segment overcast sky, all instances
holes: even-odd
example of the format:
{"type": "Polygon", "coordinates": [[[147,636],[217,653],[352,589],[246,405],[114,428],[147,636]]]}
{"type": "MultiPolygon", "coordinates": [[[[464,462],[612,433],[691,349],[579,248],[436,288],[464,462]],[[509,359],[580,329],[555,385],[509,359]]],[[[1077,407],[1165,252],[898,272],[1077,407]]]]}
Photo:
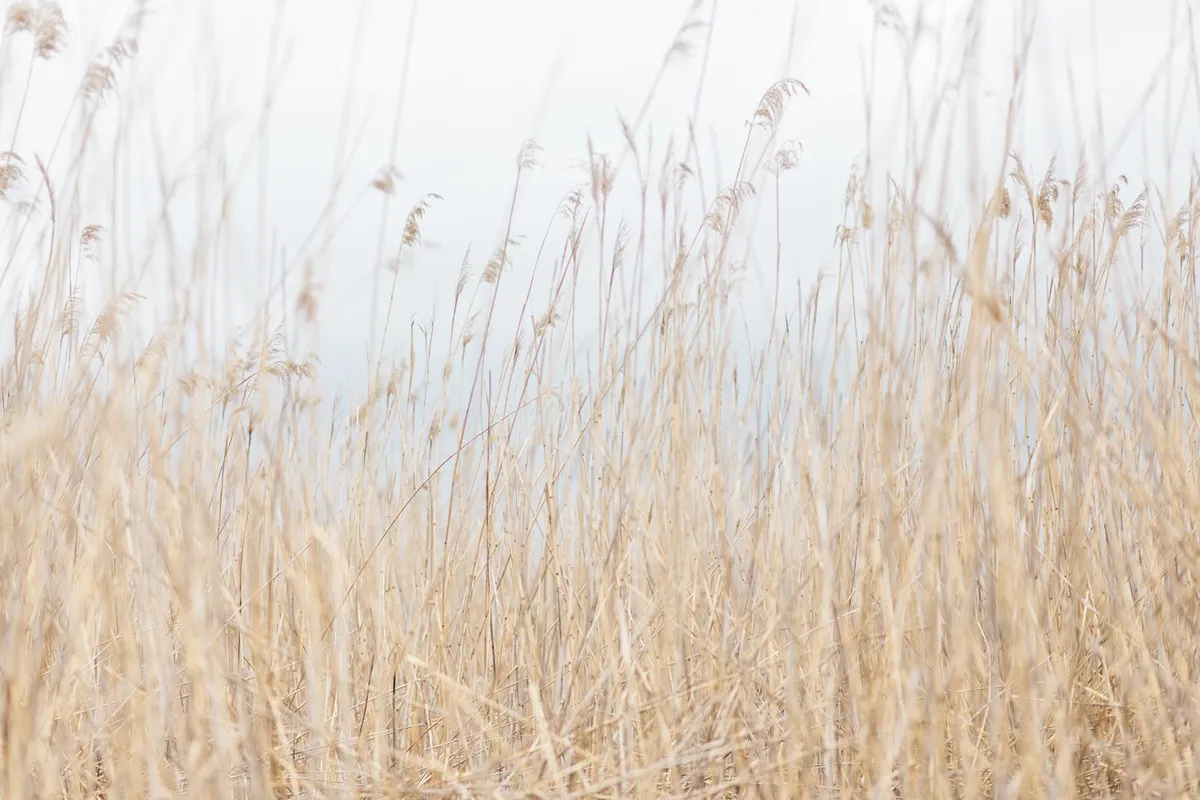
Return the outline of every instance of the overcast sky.
{"type": "MultiPolygon", "coordinates": [[[[599,151],[621,155],[617,114],[634,119],[682,22],[703,22],[686,35],[693,51],[667,68],[642,131],[655,130],[656,164],[670,135],[682,136],[706,65],[697,132],[709,197],[733,178],[749,119],[763,91],[783,76],[801,79],[812,94],[789,102],[780,139],[803,143],[802,165],[786,177],[783,202],[785,283],[803,284],[837,261],[833,242],[848,174],[870,149],[877,180],[901,163],[902,65],[895,37],[877,32],[877,3],[849,0],[586,0],[151,0],[139,57],[120,74],[102,122],[111,133],[126,119],[124,159],[118,172],[135,190],[116,233],[127,250],[116,266],[128,278],[162,202],[156,191],[159,161],[182,183],[199,185],[196,146],[218,119],[228,178],[240,171],[232,240],[222,255],[224,291],[237,309],[251,309],[278,274],[279,255],[298,252],[330,198],[335,174],[346,174],[337,217],[344,221],[318,275],[323,284],[320,346],[331,375],[351,375],[365,354],[383,197],[359,191],[391,157],[395,112],[403,97],[395,164],[403,174],[389,212],[385,251],[393,253],[407,209],[426,192],[442,195],[425,219],[423,246],[403,263],[395,317],[402,321],[426,316],[435,302],[445,308],[468,247],[476,275],[503,235],[521,142],[533,138],[543,149],[540,168],[521,189],[515,230],[537,244],[563,195],[588,177],[577,168],[591,134],[599,151]],[[257,204],[260,164],[254,145],[268,75],[277,75],[278,92],[269,118],[266,204],[257,204]],[[877,34],[873,141],[864,126],[865,68],[877,34]],[[273,268],[258,263],[264,247],[273,268]]],[[[1047,0],[1041,4],[1017,146],[1039,176],[1053,153],[1072,175],[1082,142],[1110,180],[1120,173],[1171,183],[1178,204],[1196,139],[1196,76],[1186,66],[1194,41],[1183,0],[1047,0]],[[1174,137],[1176,164],[1168,170],[1163,136],[1174,137]],[[1174,69],[1162,69],[1169,52],[1175,55],[1174,69]]],[[[134,5],[124,0],[63,0],[71,32],[65,57],[37,67],[16,150],[45,152],[58,131],[84,64],[112,39],[134,5]]],[[[987,6],[975,85],[988,170],[994,169],[1011,81],[1014,27],[1024,2],[992,0],[987,6]]],[[[956,35],[966,1],[896,2],[909,30],[920,16],[931,33],[920,53],[913,83],[920,103],[962,46],[956,35]],[[937,65],[934,32],[942,35],[944,64],[937,65]]],[[[28,66],[25,51],[13,48],[0,121],[7,137],[28,66]]],[[[749,302],[761,304],[775,256],[751,251],[749,302]]],[[[637,217],[632,174],[613,216],[637,217]]],[[[107,175],[99,171],[90,201],[103,218],[107,175]]],[[[187,202],[179,200],[176,236],[188,241],[187,202]]],[[[70,153],[58,153],[55,164],[64,169],[70,153]]],[[[523,297],[525,274],[512,291],[523,297]]]]}

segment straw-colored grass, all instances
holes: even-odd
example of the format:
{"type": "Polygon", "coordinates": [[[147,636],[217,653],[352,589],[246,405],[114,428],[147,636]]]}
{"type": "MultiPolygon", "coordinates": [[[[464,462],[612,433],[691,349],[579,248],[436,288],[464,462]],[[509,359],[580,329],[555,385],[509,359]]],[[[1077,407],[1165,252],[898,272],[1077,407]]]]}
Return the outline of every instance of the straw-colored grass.
{"type": "MultiPolygon", "coordinates": [[[[841,272],[796,294],[778,284],[769,334],[738,353],[735,242],[752,203],[784,241],[788,224],[774,213],[800,152],[784,148],[757,169],[748,137],[738,182],[709,204],[709,217],[679,233],[676,196],[689,171],[665,164],[662,201],[648,194],[661,242],[641,237],[607,206],[619,162],[594,156],[590,184],[565,202],[536,266],[530,248],[499,247],[478,276],[463,272],[444,337],[453,349],[379,356],[358,405],[322,406],[318,365],[290,353],[267,313],[256,335],[218,361],[203,322],[181,317],[134,351],[128,326],[154,297],[117,294],[90,320],[77,290],[78,270],[108,235],[73,208],[78,172],[55,177],[29,154],[6,157],[5,180],[40,197],[23,241],[39,260],[14,266],[34,282],[15,313],[0,380],[0,797],[22,798],[511,797],[1181,797],[1200,793],[1200,651],[1197,309],[1194,262],[1199,195],[1166,210],[1133,191],[1093,189],[1084,164],[1075,179],[1035,181],[1006,148],[980,170],[992,182],[964,230],[945,230],[916,194],[921,163],[873,197],[866,181],[852,183],[839,245],[841,272]],[[519,342],[496,339],[497,297],[505,282],[529,283],[519,342]],[[1161,220],[1166,260],[1146,267],[1128,258],[1150,217],[1161,220]],[[1139,299],[1115,289],[1135,269],[1161,274],[1160,290],[1139,299]],[[599,344],[579,345],[577,325],[600,333],[599,344]]],[[[58,52],[64,20],[43,4],[12,11],[4,41],[44,59],[58,52]]],[[[757,145],[811,87],[787,81],[768,90],[751,126],[757,145]]],[[[137,42],[124,39],[91,68],[80,102],[98,104],[137,42]]],[[[417,249],[430,196],[414,204],[397,247],[417,249]]],[[[380,196],[400,198],[399,174],[387,168],[373,179],[380,196]]],[[[308,285],[294,289],[302,311],[320,296],[308,285]]],[[[533,147],[525,149],[519,175],[535,168],[533,147]]]]}

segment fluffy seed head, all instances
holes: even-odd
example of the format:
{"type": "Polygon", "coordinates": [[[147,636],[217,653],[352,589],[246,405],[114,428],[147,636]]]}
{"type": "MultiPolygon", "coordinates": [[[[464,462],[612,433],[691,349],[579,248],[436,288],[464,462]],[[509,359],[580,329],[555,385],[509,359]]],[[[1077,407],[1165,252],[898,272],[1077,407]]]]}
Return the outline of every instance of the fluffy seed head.
{"type": "Polygon", "coordinates": [[[769,89],[763,95],[753,117],[752,124],[773,131],[780,119],[787,100],[801,92],[809,94],[807,87],[799,80],[792,78],[787,78],[777,82],[769,89]]]}

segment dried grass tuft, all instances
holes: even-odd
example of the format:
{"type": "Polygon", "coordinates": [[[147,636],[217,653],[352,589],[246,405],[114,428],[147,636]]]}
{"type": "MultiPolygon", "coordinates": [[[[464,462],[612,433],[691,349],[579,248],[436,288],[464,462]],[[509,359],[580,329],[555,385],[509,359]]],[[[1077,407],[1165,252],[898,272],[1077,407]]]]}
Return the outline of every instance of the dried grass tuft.
{"type": "Polygon", "coordinates": [[[764,93],[760,101],[753,118],[753,124],[774,131],[780,120],[787,100],[800,93],[809,94],[807,87],[799,80],[792,78],[788,78],[779,81],[764,93]]]}

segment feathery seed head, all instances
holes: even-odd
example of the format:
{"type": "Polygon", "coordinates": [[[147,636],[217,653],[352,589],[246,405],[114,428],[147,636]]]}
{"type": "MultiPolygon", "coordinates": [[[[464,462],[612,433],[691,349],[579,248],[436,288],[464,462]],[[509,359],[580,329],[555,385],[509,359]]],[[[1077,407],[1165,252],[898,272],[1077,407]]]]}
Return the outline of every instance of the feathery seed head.
{"type": "Polygon", "coordinates": [[[48,59],[57,53],[62,47],[68,27],[60,7],[56,3],[47,2],[39,6],[38,13],[37,27],[35,31],[35,53],[38,58],[48,59]]]}
{"type": "Polygon", "coordinates": [[[406,218],[402,240],[401,249],[419,244],[420,240],[420,223],[429,207],[432,200],[438,200],[442,199],[440,195],[430,193],[421,198],[412,208],[406,218]]]}
{"type": "Polygon", "coordinates": [[[15,153],[3,152],[0,156],[0,198],[6,198],[10,189],[15,188],[23,183],[25,178],[24,171],[24,162],[15,153]]]}
{"type": "Polygon", "coordinates": [[[99,225],[92,224],[85,227],[82,232],[80,238],[80,248],[82,257],[86,259],[94,261],[98,260],[98,255],[96,252],[96,246],[104,229],[99,225]]]}
{"type": "Polygon", "coordinates": [[[403,175],[395,165],[386,165],[380,169],[371,182],[371,186],[378,191],[390,196],[394,194],[397,183],[404,179],[403,175]]]}
{"type": "Polygon", "coordinates": [[[773,173],[778,174],[793,169],[798,165],[803,152],[803,147],[801,143],[793,141],[783,143],[776,152],[770,169],[773,173]]]}
{"type": "Polygon", "coordinates": [[[9,32],[14,33],[30,32],[36,30],[38,23],[38,11],[28,2],[16,2],[9,6],[6,16],[6,27],[9,32]]]}
{"type": "Polygon", "coordinates": [[[862,203],[862,211],[861,215],[862,219],[862,226],[867,229],[869,229],[873,227],[875,219],[875,214],[873,209],[869,202],[864,199],[862,203]]]}
{"type": "Polygon", "coordinates": [[[531,140],[525,140],[522,145],[518,155],[518,169],[522,171],[535,168],[540,166],[538,155],[543,149],[535,142],[531,140]]]}
{"type": "Polygon", "coordinates": [[[799,93],[810,94],[804,83],[795,78],[787,78],[779,81],[766,91],[762,97],[753,117],[752,125],[770,130],[774,130],[780,119],[787,100],[799,93]]]}

